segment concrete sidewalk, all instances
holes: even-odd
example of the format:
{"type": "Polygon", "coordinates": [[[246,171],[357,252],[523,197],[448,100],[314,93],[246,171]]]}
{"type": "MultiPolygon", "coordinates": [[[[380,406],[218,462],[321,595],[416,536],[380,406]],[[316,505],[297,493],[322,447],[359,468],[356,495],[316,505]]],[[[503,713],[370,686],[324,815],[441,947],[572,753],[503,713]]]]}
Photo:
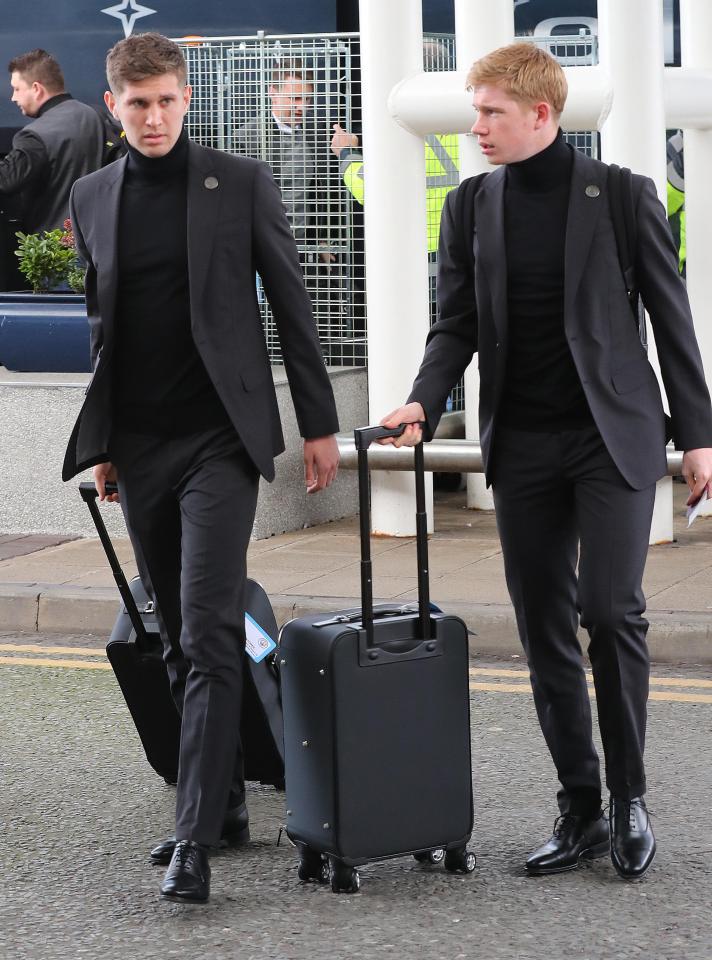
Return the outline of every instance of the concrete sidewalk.
{"type": "MultiPolygon", "coordinates": [[[[116,616],[118,593],[98,539],[68,539],[21,535],[0,537],[0,631],[95,634],[98,641],[106,639],[116,616]]],[[[466,510],[464,493],[436,494],[436,532],[430,541],[431,598],[448,611],[459,614],[476,634],[471,644],[477,654],[505,657],[521,656],[514,618],[504,582],[502,558],[493,514],[466,510]]],[[[657,662],[712,662],[712,519],[699,518],[688,531],[684,514],[685,486],[675,483],[675,543],[650,548],[645,581],[650,627],[649,638],[652,656],[657,662]]],[[[359,545],[357,520],[350,519],[253,542],[248,553],[248,574],[262,583],[272,599],[278,623],[310,611],[328,611],[359,605],[359,545]]],[[[373,538],[374,596],[379,601],[409,602],[417,596],[414,541],[410,539],[373,538]]],[[[136,573],[128,540],[119,538],[114,545],[129,577],[136,573]]]]}

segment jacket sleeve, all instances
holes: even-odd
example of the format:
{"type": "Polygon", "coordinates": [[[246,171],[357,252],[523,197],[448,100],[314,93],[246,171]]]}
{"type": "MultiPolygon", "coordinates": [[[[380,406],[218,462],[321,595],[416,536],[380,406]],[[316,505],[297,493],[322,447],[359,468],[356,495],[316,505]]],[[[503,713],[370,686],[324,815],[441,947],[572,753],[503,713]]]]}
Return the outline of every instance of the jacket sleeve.
{"type": "Polygon", "coordinates": [[[77,184],[75,183],[71,190],[69,200],[69,215],[72,227],[77,253],[86,266],[85,275],[85,296],[88,320],[90,327],[90,358],[92,371],[96,369],[99,352],[103,344],[103,330],[99,314],[97,294],[97,281],[96,272],[91,255],[88,250],[83,236],[80,218],[78,213],[77,184]]]}
{"type": "Polygon", "coordinates": [[[27,131],[22,130],[13,138],[13,149],[0,162],[0,193],[13,194],[21,191],[42,174],[48,163],[48,159],[45,147],[41,140],[27,131]]]}
{"type": "Polygon", "coordinates": [[[651,320],[664,386],[670,409],[675,446],[679,449],[685,450],[712,446],[712,408],[692,319],[686,287],[678,271],[678,257],[663,206],[658,199],[652,179],[644,178],[637,207],[638,243],[636,262],[636,274],[642,298],[651,320]]]}
{"type": "Polygon", "coordinates": [[[301,435],[306,439],[314,439],[335,433],[339,430],[336,408],[330,381],[325,367],[309,298],[305,289],[296,246],[285,212],[280,193],[267,165],[261,162],[257,167],[254,181],[252,223],[255,266],[261,277],[275,319],[287,375],[301,435]]]}
{"type": "Polygon", "coordinates": [[[457,205],[464,197],[464,183],[447,195],[441,215],[438,254],[437,294],[438,298],[438,319],[429,331],[424,358],[407,402],[420,401],[426,415],[426,439],[432,439],[452,388],[457,384],[477,349],[477,315],[473,271],[472,253],[464,248],[462,233],[456,214],[457,205]]]}

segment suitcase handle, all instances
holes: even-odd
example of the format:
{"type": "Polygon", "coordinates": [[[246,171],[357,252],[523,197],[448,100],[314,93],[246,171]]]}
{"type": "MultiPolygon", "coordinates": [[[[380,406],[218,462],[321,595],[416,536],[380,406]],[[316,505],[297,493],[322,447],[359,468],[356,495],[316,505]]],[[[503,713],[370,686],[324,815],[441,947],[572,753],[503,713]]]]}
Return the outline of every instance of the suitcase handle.
{"type": "MultiPolygon", "coordinates": [[[[362,623],[366,633],[367,647],[374,646],[372,572],[370,549],[370,487],[368,465],[368,448],[374,440],[402,435],[408,423],[395,428],[372,426],[354,429],[354,438],[358,460],[359,507],[361,560],[362,623]]],[[[414,460],[416,499],[416,532],[418,587],[418,606],[421,638],[426,641],[434,637],[430,615],[427,522],[425,495],[425,475],[423,445],[422,441],[414,447],[414,460]]]]}
{"type": "MultiPolygon", "coordinates": [[[[79,485],[80,495],[87,505],[102,545],[106,554],[116,584],[136,634],[136,642],[139,649],[146,649],[150,648],[150,642],[139,612],[138,608],[120,564],[97,504],[98,493],[94,481],[82,481],[79,485]]],[[[106,484],[107,493],[117,493],[118,489],[115,484],[106,484]]]]}

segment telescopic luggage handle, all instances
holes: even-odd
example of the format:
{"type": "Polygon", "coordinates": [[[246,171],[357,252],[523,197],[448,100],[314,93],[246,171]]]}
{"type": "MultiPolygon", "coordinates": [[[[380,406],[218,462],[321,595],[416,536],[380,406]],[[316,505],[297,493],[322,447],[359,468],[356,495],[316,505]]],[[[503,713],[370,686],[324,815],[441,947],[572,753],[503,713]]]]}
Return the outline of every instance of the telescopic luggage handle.
{"type": "MultiPolygon", "coordinates": [[[[368,465],[368,449],[372,442],[383,438],[400,436],[409,424],[404,423],[395,428],[372,426],[354,429],[354,438],[358,459],[359,505],[361,560],[362,623],[366,632],[368,645],[373,646],[373,604],[372,565],[370,551],[370,489],[368,465]]],[[[424,640],[432,638],[432,627],[430,618],[427,519],[425,495],[425,476],[423,446],[422,440],[414,448],[415,487],[416,491],[416,536],[418,579],[418,604],[421,636],[424,640]]]]}
{"type": "MultiPolygon", "coordinates": [[[[149,645],[148,636],[142,621],[140,613],[115,551],[97,504],[98,493],[94,481],[82,481],[79,485],[80,495],[87,505],[109,562],[114,579],[136,634],[137,643],[139,647],[149,645]]],[[[110,494],[118,493],[117,485],[106,483],[106,492],[110,494]]]]}

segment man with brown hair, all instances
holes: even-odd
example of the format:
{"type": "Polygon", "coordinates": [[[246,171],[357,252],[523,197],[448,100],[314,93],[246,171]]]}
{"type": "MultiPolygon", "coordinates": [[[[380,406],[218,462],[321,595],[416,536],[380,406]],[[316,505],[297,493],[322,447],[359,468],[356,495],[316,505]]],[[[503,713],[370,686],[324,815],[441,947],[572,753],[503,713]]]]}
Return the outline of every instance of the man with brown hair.
{"type": "Polygon", "coordinates": [[[36,49],[15,58],[8,65],[13,93],[11,98],[25,116],[32,118],[31,122],[15,135],[11,152],[0,161],[0,193],[9,194],[24,193],[23,229],[28,233],[61,228],[68,215],[68,203],[71,187],[78,178],[102,167],[105,143],[104,127],[98,113],[90,107],[73,99],[65,90],[63,74],[57,61],[43,49],[36,49]]]}
{"type": "Polygon", "coordinates": [[[273,65],[268,89],[271,117],[266,119],[256,116],[237,130],[236,140],[241,152],[249,156],[261,158],[269,164],[280,188],[287,215],[296,241],[302,245],[315,239],[316,191],[316,165],[314,129],[310,121],[314,90],[313,74],[298,57],[285,57],[273,65]]]}
{"type": "Polygon", "coordinates": [[[69,202],[77,245],[87,263],[86,287],[94,374],[68,446],[63,473],[64,480],[92,465],[100,499],[107,499],[105,482],[117,479],[120,499],[144,585],[156,602],[173,698],[182,715],[175,834],[150,851],[153,863],[169,863],[161,893],[182,901],[207,901],[210,888],[209,851],[221,843],[240,844],[249,839],[240,733],[246,552],[253,524],[260,476],[273,480],[275,458],[284,448],[279,412],[256,295],[255,270],[259,270],[274,315],[304,449],[306,492],[327,488],[338,472],[337,414],[295,248],[278,190],[266,164],[199,146],[189,140],[182,121],[192,99],[182,52],[175,43],[157,34],[136,34],[116,44],[107,57],[107,107],[123,123],[129,156],[77,182],[69,202]]]}
{"type": "MultiPolygon", "coordinates": [[[[486,480],[492,485],[507,581],[529,667],[537,716],[560,779],[559,816],[551,839],[526,859],[529,874],[555,874],[610,851],[615,870],[625,879],[642,878],[654,858],[655,841],[645,803],[644,749],[649,669],[642,581],[657,480],[666,474],[665,419],[658,382],[642,346],[619,263],[608,197],[608,167],[566,145],[558,125],[568,92],[562,69],[552,57],[528,42],[498,49],[473,65],[467,78],[478,116],[472,130],[495,172],[470,179],[449,194],[442,214],[438,284],[439,318],[429,333],[424,359],[407,403],[383,419],[387,426],[410,423],[396,445],[417,443],[423,421],[427,439],[433,435],[451,389],[477,351],[480,377],[480,434],[486,480]],[[587,632],[610,801],[610,825],[601,810],[601,782],[582,653],[577,637],[578,615],[587,632]]],[[[649,178],[633,175],[637,225],[636,279],[653,326],[677,447],[684,450],[683,471],[690,488],[689,505],[712,492],[712,411],[687,299],[664,209],[649,178]]]]}

